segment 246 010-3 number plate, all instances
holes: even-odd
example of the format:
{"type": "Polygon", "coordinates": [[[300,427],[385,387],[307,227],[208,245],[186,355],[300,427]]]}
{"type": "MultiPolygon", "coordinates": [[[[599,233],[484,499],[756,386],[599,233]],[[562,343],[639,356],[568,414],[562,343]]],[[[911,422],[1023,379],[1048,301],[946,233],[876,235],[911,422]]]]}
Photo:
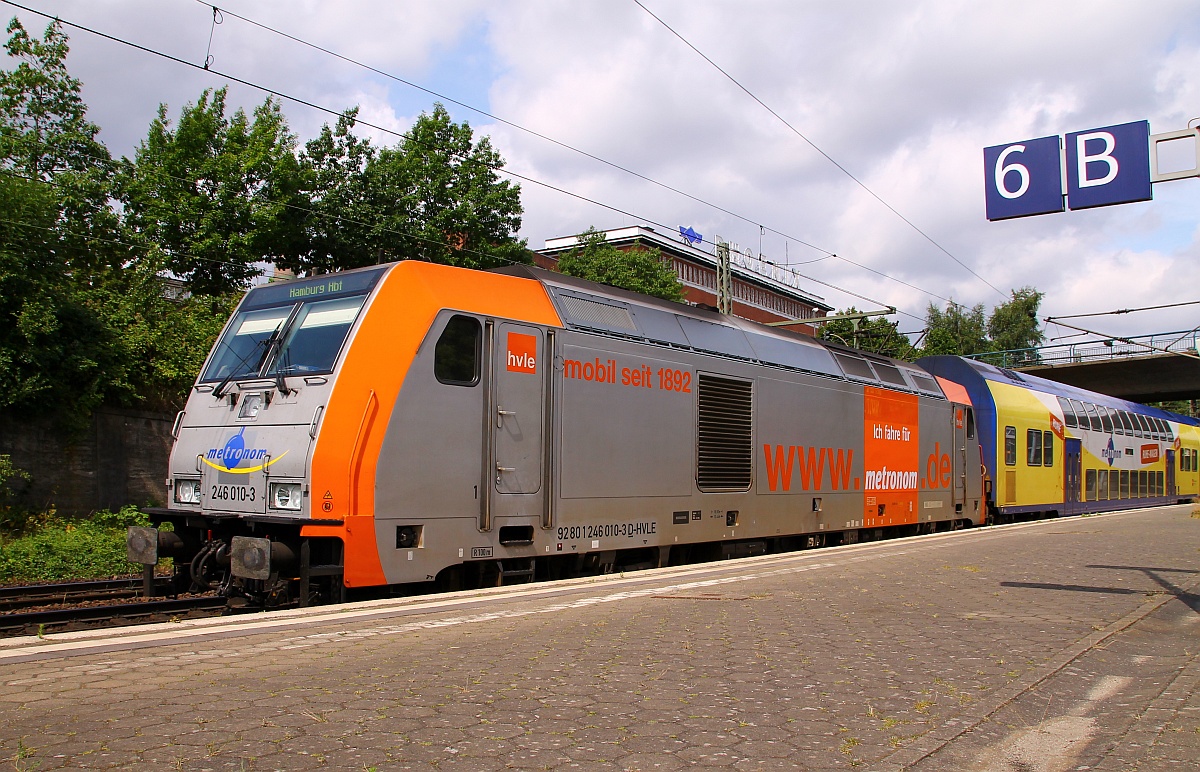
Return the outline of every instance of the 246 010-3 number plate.
{"type": "Polygon", "coordinates": [[[245,503],[253,503],[256,499],[256,490],[253,486],[247,485],[215,484],[211,486],[209,498],[214,501],[221,501],[245,503]]]}

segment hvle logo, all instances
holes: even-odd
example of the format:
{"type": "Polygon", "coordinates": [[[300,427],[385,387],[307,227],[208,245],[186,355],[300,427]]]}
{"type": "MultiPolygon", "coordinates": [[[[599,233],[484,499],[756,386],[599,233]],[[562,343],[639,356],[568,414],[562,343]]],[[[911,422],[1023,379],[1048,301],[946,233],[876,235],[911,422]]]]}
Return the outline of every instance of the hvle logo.
{"type": "Polygon", "coordinates": [[[507,371],[536,374],[537,370],[536,354],[537,350],[537,338],[533,335],[509,332],[507,338],[507,371]]]}

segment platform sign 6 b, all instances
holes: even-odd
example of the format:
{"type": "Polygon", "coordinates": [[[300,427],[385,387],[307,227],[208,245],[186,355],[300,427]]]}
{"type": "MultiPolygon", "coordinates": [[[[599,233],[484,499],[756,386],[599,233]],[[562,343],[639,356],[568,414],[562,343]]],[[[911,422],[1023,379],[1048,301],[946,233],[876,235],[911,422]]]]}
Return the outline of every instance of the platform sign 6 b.
{"type": "Polygon", "coordinates": [[[984,148],[986,208],[987,220],[997,220],[1063,211],[1060,138],[1056,135],[1010,144],[984,148]]]}
{"type": "Polygon", "coordinates": [[[1148,121],[1140,121],[1066,134],[1066,175],[1063,174],[1063,156],[1058,135],[984,149],[986,218],[995,220],[1125,203],[1151,199],[1150,138],[1148,121]],[[1067,180],[1065,203],[1063,195],[1063,177],[1067,180]]]}

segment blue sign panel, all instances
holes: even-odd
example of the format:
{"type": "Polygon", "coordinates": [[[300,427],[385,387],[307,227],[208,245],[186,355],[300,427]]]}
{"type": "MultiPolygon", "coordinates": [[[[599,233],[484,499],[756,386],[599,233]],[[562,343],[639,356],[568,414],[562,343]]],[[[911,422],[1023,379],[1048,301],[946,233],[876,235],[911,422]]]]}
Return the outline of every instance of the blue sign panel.
{"type": "Polygon", "coordinates": [[[989,221],[1064,211],[1062,184],[1060,139],[1057,135],[1015,143],[984,148],[986,217],[989,221]]]}
{"type": "Polygon", "coordinates": [[[1148,200],[1152,198],[1149,156],[1149,121],[1138,121],[1124,124],[1066,134],[1068,204],[1071,210],[1148,200]]]}

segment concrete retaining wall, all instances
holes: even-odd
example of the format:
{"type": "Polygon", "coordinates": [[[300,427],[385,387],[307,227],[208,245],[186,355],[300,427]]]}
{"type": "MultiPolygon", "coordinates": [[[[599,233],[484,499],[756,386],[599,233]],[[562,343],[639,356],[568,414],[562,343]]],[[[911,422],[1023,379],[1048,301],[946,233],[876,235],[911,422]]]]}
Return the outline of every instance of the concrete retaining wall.
{"type": "Polygon", "coordinates": [[[90,428],[77,436],[68,438],[48,419],[32,418],[7,412],[0,414],[0,455],[10,455],[13,465],[29,473],[31,478],[24,504],[34,508],[55,507],[60,513],[81,515],[101,509],[116,509],[124,505],[163,504],[165,496],[165,479],[171,442],[170,431],[175,415],[114,408],[102,408],[93,415],[90,428]]]}

